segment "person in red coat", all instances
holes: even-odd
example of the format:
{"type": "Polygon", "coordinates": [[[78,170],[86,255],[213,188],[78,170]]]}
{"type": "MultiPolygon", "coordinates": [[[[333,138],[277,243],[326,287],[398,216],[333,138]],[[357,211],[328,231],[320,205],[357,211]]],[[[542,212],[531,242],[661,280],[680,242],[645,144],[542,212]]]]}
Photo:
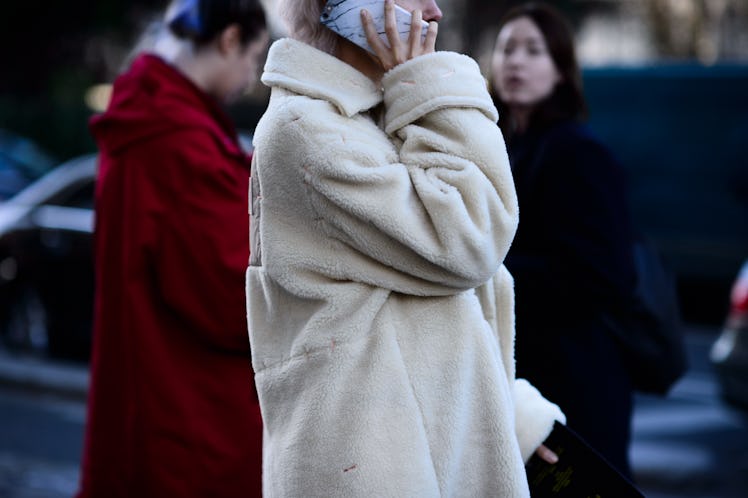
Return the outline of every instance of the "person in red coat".
{"type": "Polygon", "coordinates": [[[91,130],[100,151],[96,193],[95,257],[96,290],[91,382],[79,497],[244,497],[261,495],[262,422],[251,368],[245,305],[244,274],[249,259],[248,208],[249,158],[242,150],[234,126],[220,105],[241,93],[256,76],[268,42],[265,16],[259,0],[195,0],[174,2],[165,17],[170,33],[148,53],[140,54],[115,83],[108,111],[92,119],[91,130]]]}

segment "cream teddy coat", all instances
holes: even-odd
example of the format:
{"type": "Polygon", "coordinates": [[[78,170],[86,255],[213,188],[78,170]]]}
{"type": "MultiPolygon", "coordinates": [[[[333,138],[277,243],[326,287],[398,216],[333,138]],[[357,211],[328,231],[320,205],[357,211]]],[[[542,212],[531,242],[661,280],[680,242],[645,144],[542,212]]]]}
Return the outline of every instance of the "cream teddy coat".
{"type": "Polygon", "coordinates": [[[298,41],[283,38],[271,47],[261,81],[272,88],[270,103],[256,130],[250,206],[252,255],[247,275],[248,320],[253,362],[264,423],[264,497],[517,497],[529,495],[523,463],[550,432],[554,418],[563,421],[563,414],[525,381],[513,379],[513,281],[502,263],[518,224],[517,202],[503,139],[496,124],[497,114],[475,61],[448,51],[421,56],[386,72],[380,88],[350,65],[298,41]]]}

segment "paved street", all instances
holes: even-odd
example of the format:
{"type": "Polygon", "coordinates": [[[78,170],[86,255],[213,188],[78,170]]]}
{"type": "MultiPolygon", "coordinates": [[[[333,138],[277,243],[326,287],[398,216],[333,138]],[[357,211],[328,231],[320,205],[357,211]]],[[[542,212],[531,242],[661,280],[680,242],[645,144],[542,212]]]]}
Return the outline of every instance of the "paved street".
{"type": "Polygon", "coordinates": [[[65,399],[51,394],[18,391],[2,388],[0,392],[0,498],[69,498],[76,490],[86,405],[82,401],[65,399]]]}
{"type": "Polygon", "coordinates": [[[666,399],[639,395],[634,419],[634,441],[631,451],[632,464],[639,484],[648,498],[745,498],[748,494],[748,413],[727,406],[720,400],[712,368],[708,361],[708,351],[717,331],[707,328],[692,328],[688,335],[690,370],[678,383],[666,399]]]}
{"type": "MultiPolygon", "coordinates": [[[[631,453],[638,484],[648,498],[744,498],[748,487],[748,414],[726,406],[719,398],[713,372],[707,360],[708,349],[716,333],[716,329],[692,328],[688,335],[691,369],[667,398],[638,396],[634,421],[634,442],[631,453]]],[[[87,369],[80,365],[63,365],[9,356],[0,352],[0,498],[69,498],[76,489],[85,415],[84,397],[87,387],[87,369]]]]}

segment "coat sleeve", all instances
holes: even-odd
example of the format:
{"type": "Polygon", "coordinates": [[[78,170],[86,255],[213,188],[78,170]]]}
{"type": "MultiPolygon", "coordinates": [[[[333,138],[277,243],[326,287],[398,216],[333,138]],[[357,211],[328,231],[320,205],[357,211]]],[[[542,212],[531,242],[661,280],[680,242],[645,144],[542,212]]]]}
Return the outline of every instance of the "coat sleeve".
{"type": "Polygon", "coordinates": [[[550,163],[545,180],[548,203],[555,210],[548,225],[550,239],[558,241],[556,255],[552,269],[559,282],[571,276],[576,285],[573,294],[595,302],[608,302],[625,301],[633,291],[635,275],[631,250],[631,225],[625,188],[625,179],[622,167],[602,143],[586,137],[579,137],[574,141],[568,141],[547,152],[557,156],[547,158],[550,163]]]}
{"type": "Polygon", "coordinates": [[[163,159],[150,175],[161,195],[155,222],[157,237],[152,249],[152,276],[166,307],[170,309],[175,318],[209,347],[246,352],[248,348],[244,294],[244,273],[249,259],[248,198],[249,170],[240,157],[228,157],[211,135],[202,130],[186,130],[169,136],[154,153],[163,159]]]}
{"type": "Polygon", "coordinates": [[[536,450],[551,433],[555,419],[564,424],[566,420],[565,416],[557,405],[552,403],[543,397],[541,393],[525,379],[515,379],[513,393],[515,404],[515,429],[518,440],[523,461],[526,463],[536,450]]]}
{"type": "Polygon", "coordinates": [[[625,178],[622,168],[603,144],[577,132],[573,133],[563,129],[549,137],[547,145],[537,160],[539,173],[534,181],[534,195],[544,200],[532,209],[537,212],[532,222],[536,226],[526,226],[526,237],[536,244],[553,243],[553,250],[539,256],[525,253],[511,254],[509,265],[518,282],[518,295],[530,300],[529,296],[553,295],[558,297],[548,304],[555,313],[589,315],[589,310],[625,302],[633,291],[635,275],[631,250],[631,226],[625,189],[625,178]]]}
{"type": "Polygon", "coordinates": [[[503,265],[495,276],[484,285],[476,289],[477,294],[486,320],[497,335],[502,356],[502,360],[508,379],[513,385],[513,395],[515,411],[515,429],[523,461],[527,462],[534,452],[549,435],[556,420],[565,424],[565,416],[558,406],[544,398],[540,392],[525,379],[515,379],[514,344],[515,331],[513,278],[503,265]]]}
{"type": "MultiPolygon", "coordinates": [[[[362,282],[406,293],[454,293],[480,285],[494,274],[503,260],[516,230],[517,216],[516,198],[503,140],[496,123],[496,112],[486,90],[485,83],[474,60],[458,54],[441,52],[417,58],[399,66],[386,74],[383,82],[385,103],[385,135],[369,120],[342,116],[318,101],[288,121],[283,132],[288,139],[283,142],[305,152],[289,162],[300,161],[312,204],[328,235],[364,257],[369,263],[350,265],[350,274],[333,276],[362,282]]],[[[346,267],[343,260],[335,269],[346,267]]]]}

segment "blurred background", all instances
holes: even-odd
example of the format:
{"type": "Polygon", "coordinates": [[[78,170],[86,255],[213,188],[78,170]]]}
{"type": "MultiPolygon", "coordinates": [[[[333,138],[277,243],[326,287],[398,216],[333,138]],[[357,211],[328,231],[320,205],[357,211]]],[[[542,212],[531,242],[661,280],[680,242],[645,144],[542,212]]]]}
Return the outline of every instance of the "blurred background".
{"type": "MultiPolygon", "coordinates": [[[[676,279],[692,362],[690,371],[667,398],[638,397],[635,423],[634,468],[648,496],[742,497],[748,487],[748,379],[748,350],[743,350],[739,366],[725,374],[712,349],[722,334],[732,336],[732,346],[743,344],[735,331],[745,329],[746,283],[739,284],[738,275],[748,253],[748,0],[551,0],[566,14],[575,30],[592,128],[607,142],[628,170],[631,208],[637,227],[657,245],[676,279]]],[[[5,2],[0,17],[0,49],[3,66],[0,81],[0,489],[0,497],[69,496],[75,487],[85,406],[92,292],[91,255],[92,200],[96,150],[87,128],[88,118],[106,107],[111,83],[138,45],[148,44],[148,34],[166,5],[166,0],[69,0],[65,2],[5,2]]],[[[499,18],[506,9],[521,2],[505,0],[439,0],[444,15],[437,48],[471,54],[487,72],[499,18]]],[[[267,103],[268,91],[259,85],[230,110],[249,148],[252,131],[267,103]]],[[[276,15],[270,18],[274,38],[284,34],[276,15]]],[[[272,13],[275,0],[265,0],[272,13]]]]}

